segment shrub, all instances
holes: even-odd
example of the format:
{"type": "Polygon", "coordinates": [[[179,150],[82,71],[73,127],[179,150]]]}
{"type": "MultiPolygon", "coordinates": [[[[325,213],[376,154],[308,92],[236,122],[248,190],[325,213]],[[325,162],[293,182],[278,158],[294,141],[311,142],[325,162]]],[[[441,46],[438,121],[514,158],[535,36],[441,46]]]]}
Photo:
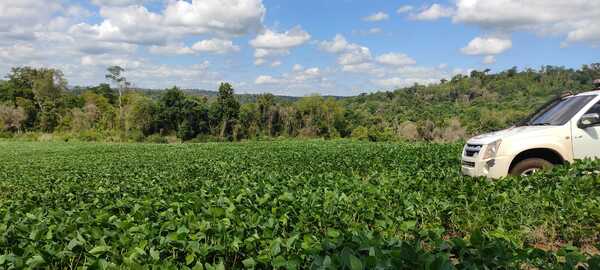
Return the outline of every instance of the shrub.
{"type": "Polygon", "coordinates": [[[362,140],[369,140],[369,131],[366,127],[362,126],[359,126],[352,130],[351,136],[353,139],[362,140]]]}

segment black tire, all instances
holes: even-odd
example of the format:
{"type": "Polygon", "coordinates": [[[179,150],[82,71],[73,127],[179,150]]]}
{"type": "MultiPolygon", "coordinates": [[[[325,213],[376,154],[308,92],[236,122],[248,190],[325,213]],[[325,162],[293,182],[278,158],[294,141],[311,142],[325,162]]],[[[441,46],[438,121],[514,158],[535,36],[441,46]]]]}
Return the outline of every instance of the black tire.
{"type": "Polygon", "coordinates": [[[555,165],[550,162],[544,159],[538,158],[531,158],[520,161],[510,170],[510,175],[515,176],[526,176],[530,174],[524,175],[524,173],[528,172],[534,173],[536,169],[539,170],[550,170],[555,165]]]}

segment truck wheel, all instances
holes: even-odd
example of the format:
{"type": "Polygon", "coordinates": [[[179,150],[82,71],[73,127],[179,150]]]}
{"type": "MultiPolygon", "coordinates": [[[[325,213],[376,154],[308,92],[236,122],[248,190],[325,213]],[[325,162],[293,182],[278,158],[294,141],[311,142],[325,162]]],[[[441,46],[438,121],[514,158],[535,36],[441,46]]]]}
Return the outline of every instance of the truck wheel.
{"type": "Polygon", "coordinates": [[[510,172],[510,175],[515,176],[529,176],[539,171],[543,170],[547,170],[551,169],[554,165],[548,161],[544,159],[538,158],[531,158],[520,161],[516,164],[510,172]]]}

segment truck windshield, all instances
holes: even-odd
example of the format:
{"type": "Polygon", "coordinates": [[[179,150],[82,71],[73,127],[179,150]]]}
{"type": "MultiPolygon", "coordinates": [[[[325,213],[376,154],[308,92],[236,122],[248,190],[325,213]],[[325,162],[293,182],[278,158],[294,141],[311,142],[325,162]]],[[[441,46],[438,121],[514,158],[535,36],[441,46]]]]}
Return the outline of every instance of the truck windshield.
{"type": "Polygon", "coordinates": [[[525,120],[523,125],[548,125],[553,126],[566,124],[570,119],[596,96],[591,95],[586,95],[582,96],[574,96],[557,100],[551,103],[534,114],[526,121],[525,120]]]}

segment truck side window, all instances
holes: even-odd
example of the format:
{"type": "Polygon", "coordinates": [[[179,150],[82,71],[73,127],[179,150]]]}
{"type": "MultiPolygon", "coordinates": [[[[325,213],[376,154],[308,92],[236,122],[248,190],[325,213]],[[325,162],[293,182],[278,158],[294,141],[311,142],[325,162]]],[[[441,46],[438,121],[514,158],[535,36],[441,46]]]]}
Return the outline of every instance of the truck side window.
{"type": "Polygon", "coordinates": [[[600,114],[600,102],[599,102],[595,104],[585,113],[588,114],[595,113],[600,114]]]}

